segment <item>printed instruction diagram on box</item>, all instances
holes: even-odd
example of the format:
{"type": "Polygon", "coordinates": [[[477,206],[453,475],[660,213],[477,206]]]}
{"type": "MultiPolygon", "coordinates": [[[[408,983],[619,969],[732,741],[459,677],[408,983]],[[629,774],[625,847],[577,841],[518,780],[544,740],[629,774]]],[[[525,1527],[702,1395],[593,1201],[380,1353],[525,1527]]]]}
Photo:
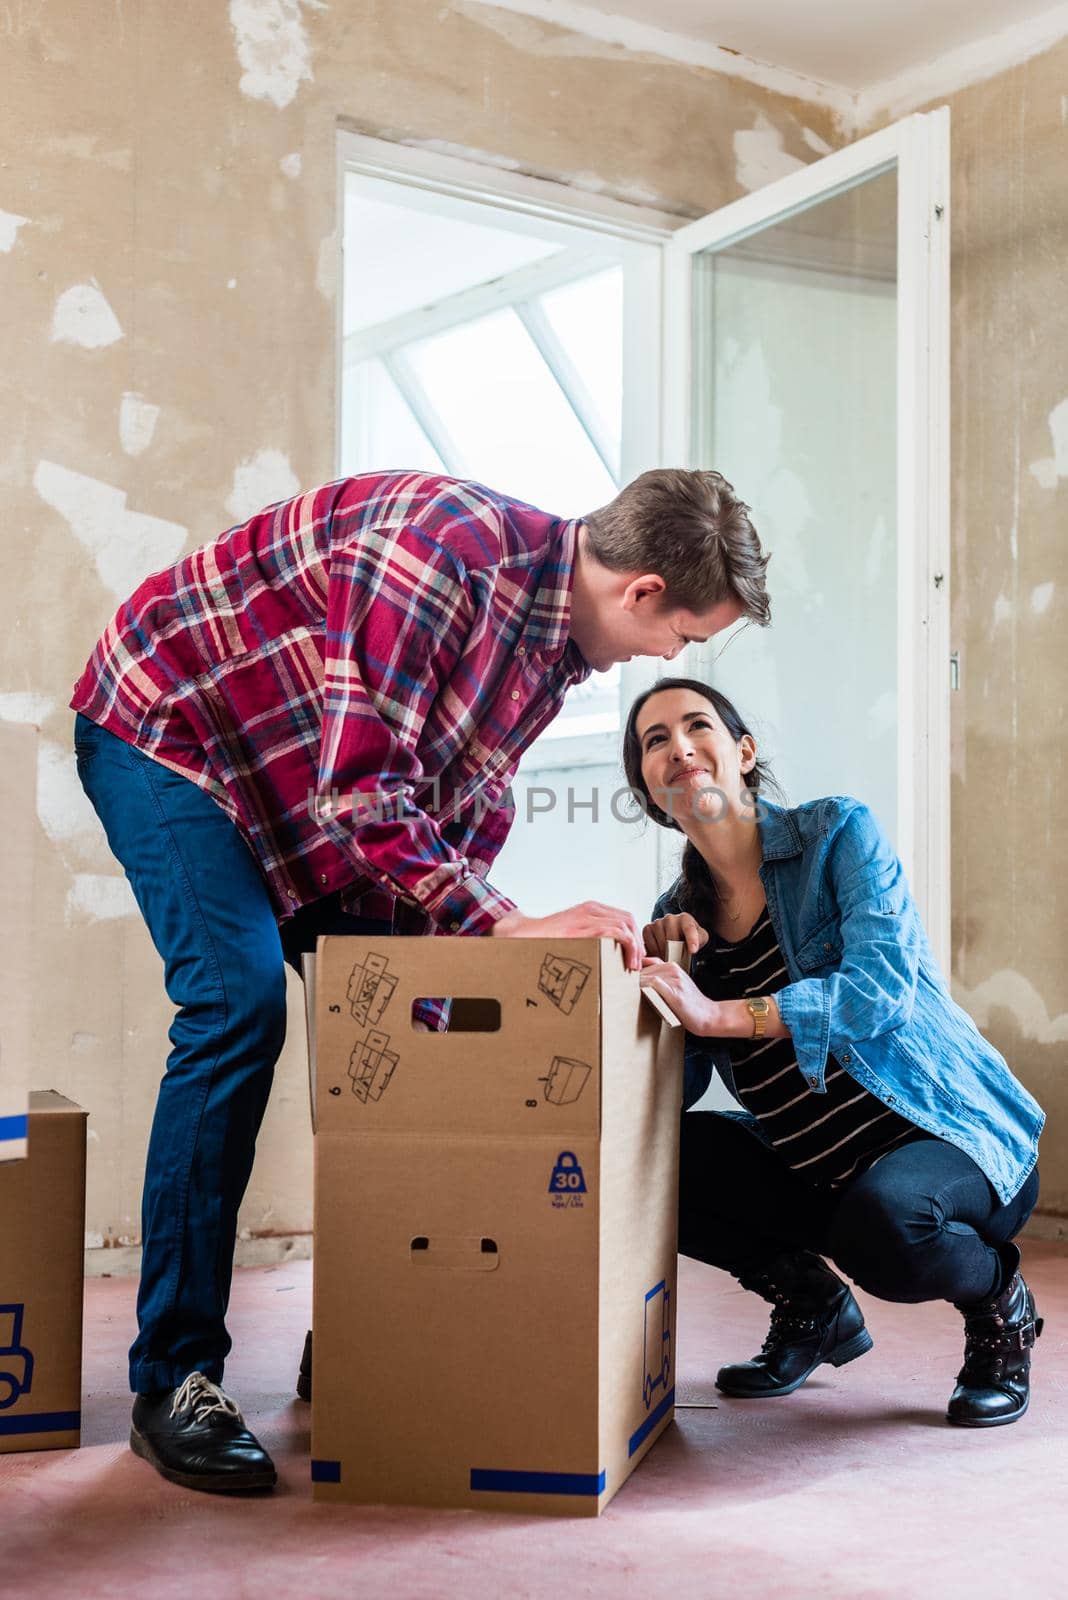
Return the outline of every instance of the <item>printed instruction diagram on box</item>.
{"type": "Polygon", "coordinates": [[[539,977],[538,988],[563,1014],[570,1015],[581,996],[592,969],[586,964],[560,955],[548,954],[542,962],[539,977]]]}
{"type": "Polygon", "coordinates": [[[646,1293],[644,1312],[644,1363],[643,1398],[645,1409],[650,1409],[654,1395],[659,1388],[666,1395],[671,1368],[670,1292],[663,1280],[646,1293]]]}

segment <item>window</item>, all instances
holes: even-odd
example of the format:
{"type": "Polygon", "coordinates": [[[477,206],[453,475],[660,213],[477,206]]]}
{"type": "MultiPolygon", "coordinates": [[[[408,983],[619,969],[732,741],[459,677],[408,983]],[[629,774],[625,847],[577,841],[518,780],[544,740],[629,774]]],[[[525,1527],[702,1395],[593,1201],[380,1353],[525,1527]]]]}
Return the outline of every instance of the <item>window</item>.
{"type": "MultiPolygon", "coordinates": [[[[653,242],[637,242],[615,230],[567,219],[506,195],[481,197],[408,174],[361,170],[349,162],[344,169],[344,267],[339,468],[342,473],[412,468],[472,479],[566,517],[576,517],[610,500],[621,484],[657,459],[656,383],[649,384],[644,407],[624,403],[624,377],[659,361],[647,331],[659,325],[659,248],[653,242]]],[[[529,765],[567,745],[569,759],[586,760],[618,741],[623,674],[618,666],[573,689],[561,714],[529,754],[529,765]]]]}

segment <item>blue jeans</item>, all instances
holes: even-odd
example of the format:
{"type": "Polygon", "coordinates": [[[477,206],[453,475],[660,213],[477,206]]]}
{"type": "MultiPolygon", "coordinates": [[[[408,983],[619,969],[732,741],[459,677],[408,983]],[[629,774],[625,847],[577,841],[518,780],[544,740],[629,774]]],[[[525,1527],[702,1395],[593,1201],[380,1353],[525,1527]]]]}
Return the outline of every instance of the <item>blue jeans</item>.
{"type": "Polygon", "coordinates": [[[808,1183],[740,1121],[716,1112],[686,1112],[681,1120],[679,1252],[742,1276],[784,1251],[807,1249],[829,1258],[862,1289],[885,1300],[909,1304],[940,1299],[970,1304],[1001,1288],[1005,1259],[998,1247],[1008,1244],[1026,1223],[1039,1195],[1038,1170],[1034,1167],[1013,1200],[1003,1205],[980,1167],[953,1144],[929,1136],[898,1146],[838,1189],[808,1183]]]}
{"type": "Polygon", "coordinates": [[[335,895],[304,908],[280,929],[260,869],[240,833],[214,800],[195,785],[79,715],[74,726],[78,774],[128,879],[164,967],[166,991],[175,1009],[169,1054],[149,1139],[142,1206],[142,1267],[137,1309],[139,1333],[130,1351],[130,1388],[140,1393],[172,1389],[195,1369],[219,1383],[231,1342],[225,1327],[238,1211],[251,1171],[257,1137],[286,1031],[285,961],[295,966],[320,933],[390,933],[389,923],[344,915],[335,895]]]}

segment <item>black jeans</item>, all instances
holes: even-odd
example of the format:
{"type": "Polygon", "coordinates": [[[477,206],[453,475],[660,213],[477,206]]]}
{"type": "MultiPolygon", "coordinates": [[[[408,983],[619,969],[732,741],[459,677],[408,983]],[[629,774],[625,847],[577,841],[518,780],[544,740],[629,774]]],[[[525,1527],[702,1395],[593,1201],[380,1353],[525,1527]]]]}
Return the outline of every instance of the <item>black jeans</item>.
{"type": "Polygon", "coordinates": [[[997,1247],[1010,1241],[1026,1223],[1038,1197],[1038,1171],[1034,1168],[1013,1200],[1003,1205],[980,1168],[953,1144],[927,1136],[898,1147],[838,1190],[807,1183],[740,1121],[716,1112],[686,1112],[682,1118],[679,1252],[738,1275],[754,1269],[782,1251],[805,1248],[828,1258],[865,1291],[885,1300],[912,1303],[943,1299],[964,1304],[982,1299],[1001,1286],[1002,1264],[997,1247]]]}

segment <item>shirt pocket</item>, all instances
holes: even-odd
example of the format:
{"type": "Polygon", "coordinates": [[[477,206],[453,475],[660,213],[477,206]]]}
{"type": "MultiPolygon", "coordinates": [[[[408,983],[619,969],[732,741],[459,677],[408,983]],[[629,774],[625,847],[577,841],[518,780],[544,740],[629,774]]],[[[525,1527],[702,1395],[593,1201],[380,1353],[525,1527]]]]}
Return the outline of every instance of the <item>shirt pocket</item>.
{"type": "Polygon", "coordinates": [[[843,943],[838,918],[833,916],[826,919],[811,932],[798,947],[795,959],[797,967],[806,975],[815,975],[825,971],[835,970],[841,963],[843,952],[843,943]]]}

